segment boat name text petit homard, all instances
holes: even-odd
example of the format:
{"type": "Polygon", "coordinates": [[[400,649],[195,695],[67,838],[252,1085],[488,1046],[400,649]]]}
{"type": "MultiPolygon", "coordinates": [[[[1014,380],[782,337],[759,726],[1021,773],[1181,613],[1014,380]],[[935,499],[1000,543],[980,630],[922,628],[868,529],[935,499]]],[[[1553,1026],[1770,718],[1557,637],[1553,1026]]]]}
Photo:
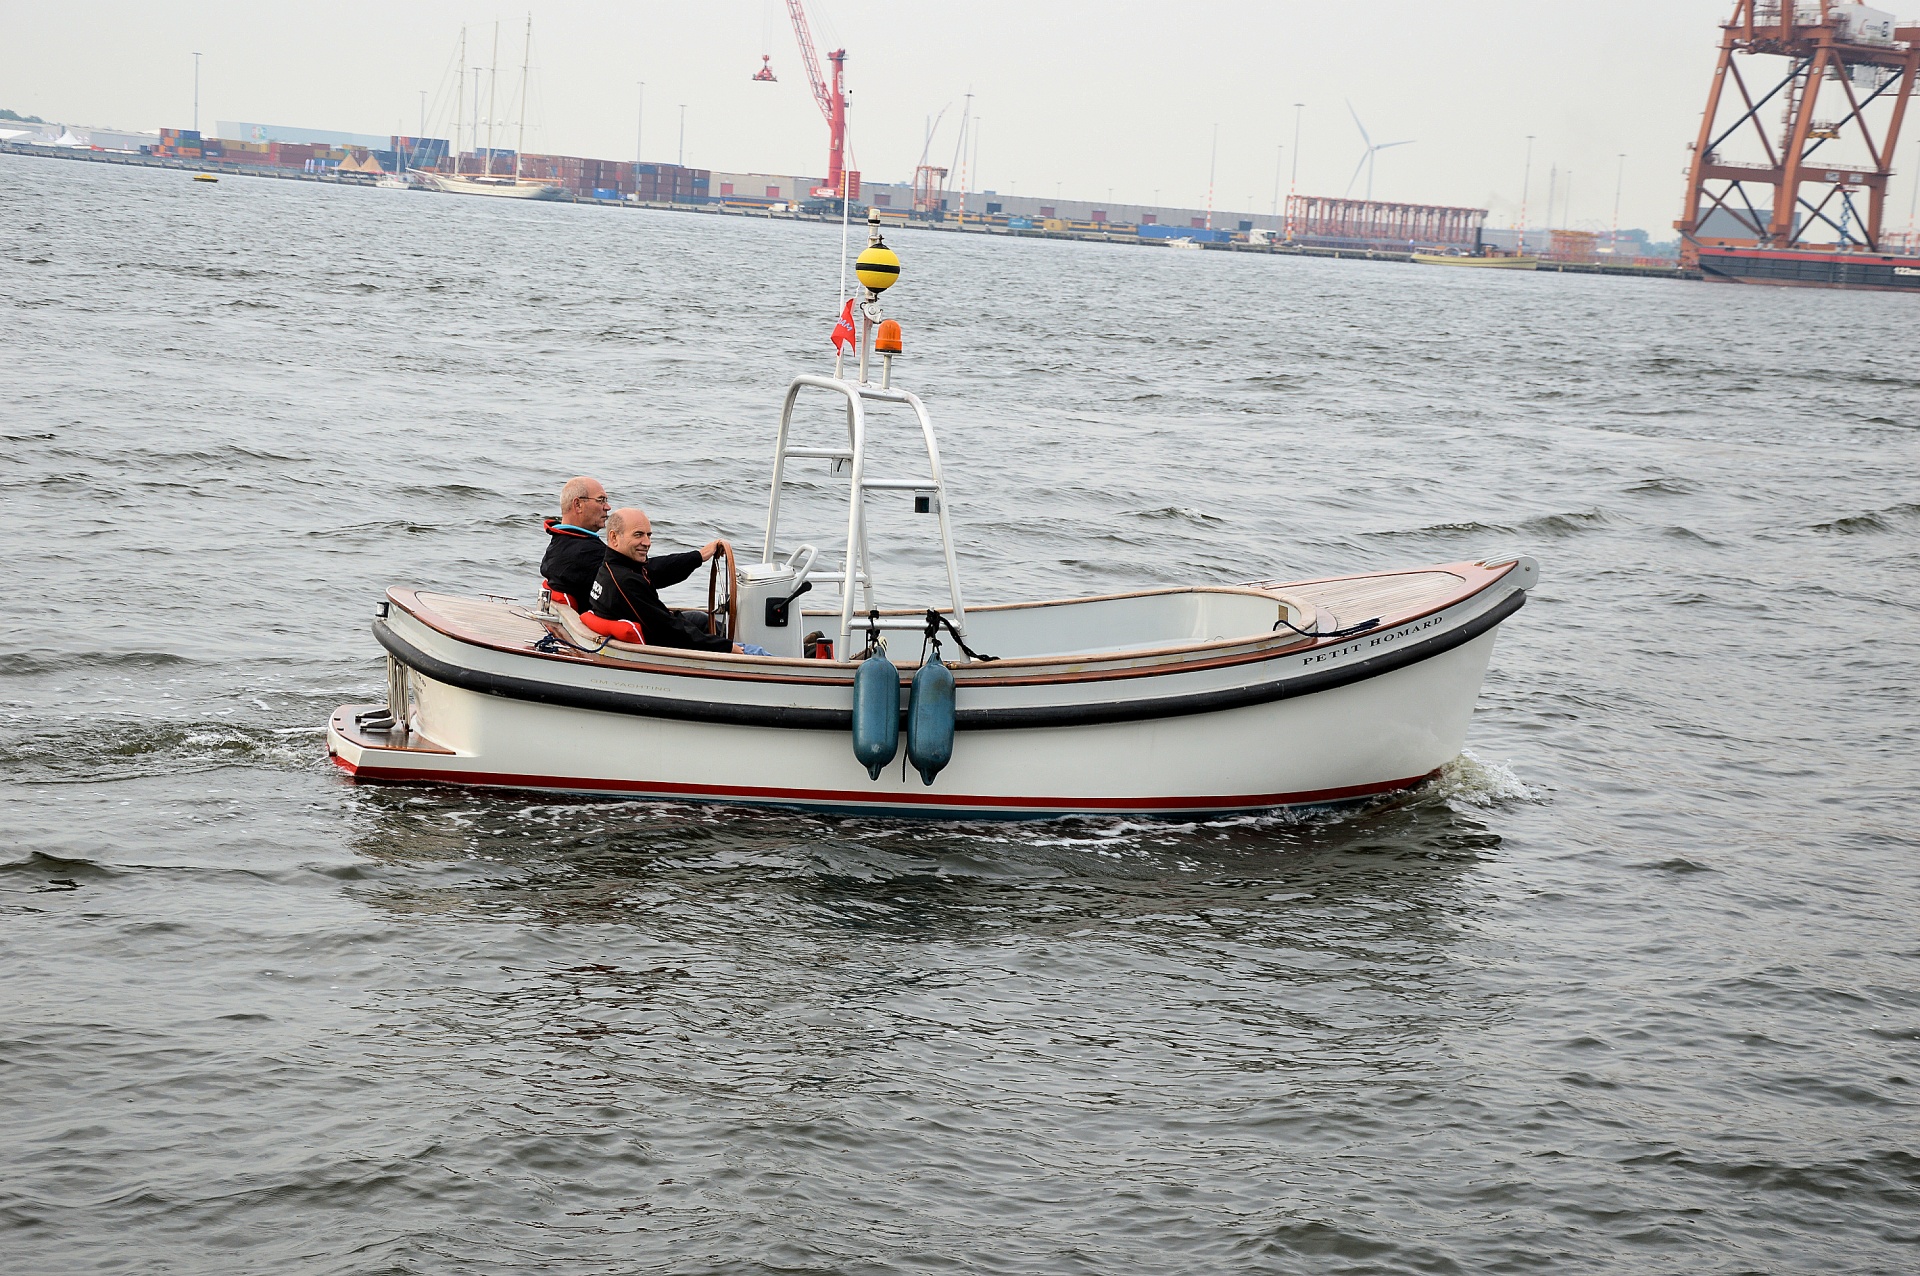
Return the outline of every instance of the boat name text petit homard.
{"type": "Polygon", "coordinates": [[[1307,667],[1346,656],[1358,651],[1379,647],[1443,624],[1444,616],[1434,615],[1414,624],[1385,633],[1372,636],[1364,642],[1347,643],[1306,656],[1302,661],[1302,667],[1307,667]]]}

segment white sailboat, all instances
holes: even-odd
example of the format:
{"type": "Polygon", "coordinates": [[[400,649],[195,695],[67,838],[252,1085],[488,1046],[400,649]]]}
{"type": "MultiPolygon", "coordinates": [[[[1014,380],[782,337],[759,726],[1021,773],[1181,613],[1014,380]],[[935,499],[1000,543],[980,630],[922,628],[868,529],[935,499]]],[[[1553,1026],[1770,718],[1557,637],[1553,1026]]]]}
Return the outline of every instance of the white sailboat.
{"type": "MultiPolygon", "coordinates": [[[[531,15],[527,21],[514,175],[510,177],[492,174],[493,156],[493,106],[491,85],[489,90],[488,119],[487,173],[470,175],[459,172],[459,159],[456,153],[454,174],[426,173],[422,175],[432,188],[447,193],[526,199],[548,199],[560,197],[564,192],[556,185],[521,176],[524,147],[524,130],[530,62],[531,15]]],[[[493,76],[497,79],[497,53],[498,27],[496,23],[493,76]]],[[[474,124],[477,143],[478,120],[474,124]]]]}

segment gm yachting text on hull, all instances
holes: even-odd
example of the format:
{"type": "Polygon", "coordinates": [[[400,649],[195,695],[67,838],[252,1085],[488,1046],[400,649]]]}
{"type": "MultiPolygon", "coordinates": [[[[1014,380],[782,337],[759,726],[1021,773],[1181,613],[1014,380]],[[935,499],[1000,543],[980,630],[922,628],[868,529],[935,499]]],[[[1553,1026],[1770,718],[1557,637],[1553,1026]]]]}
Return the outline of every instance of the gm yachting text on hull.
{"type": "Polygon", "coordinates": [[[1045,608],[1083,609],[1118,627],[1128,608],[1214,607],[1204,625],[1228,628],[1222,608],[1265,608],[1326,637],[1250,631],[1177,647],[955,665],[958,714],[953,760],[930,787],[897,763],[873,781],[853,755],[849,734],[852,664],[626,649],[618,659],[534,650],[550,626],[503,605],[395,591],[378,635],[406,680],[410,731],[361,729],[345,709],[328,726],[329,753],[356,780],[397,783],[442,783],[941,818],[1036,818],[1080,814],[1195,816],[1350,801],[1415,785],[1460,753],[1499,624],[1521,605],[1538,569],[1522,561],[1218,590],[1219,598],[1178,598],[1217,591],[1149,591],[1105,599],[970,610],[975,632],[1012,636],[1050,621],[1045,608]],[[1386,612],[1366,632],[1339,634],[1356,609],[1386,612]]]}

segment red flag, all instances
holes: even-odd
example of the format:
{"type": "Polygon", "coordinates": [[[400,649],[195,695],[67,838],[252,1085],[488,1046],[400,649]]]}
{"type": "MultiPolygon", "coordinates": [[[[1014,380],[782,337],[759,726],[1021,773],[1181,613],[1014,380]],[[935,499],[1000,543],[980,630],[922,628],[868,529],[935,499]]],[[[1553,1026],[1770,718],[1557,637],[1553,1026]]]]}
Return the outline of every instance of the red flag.
{"type": "Polygon", "coordinates": [[[854,298],[848,298],[841,315],[831,334],[831,341],[837,350],[844,346],[851,347],[857,342],[857,336],[853,321],[854,298]]]}

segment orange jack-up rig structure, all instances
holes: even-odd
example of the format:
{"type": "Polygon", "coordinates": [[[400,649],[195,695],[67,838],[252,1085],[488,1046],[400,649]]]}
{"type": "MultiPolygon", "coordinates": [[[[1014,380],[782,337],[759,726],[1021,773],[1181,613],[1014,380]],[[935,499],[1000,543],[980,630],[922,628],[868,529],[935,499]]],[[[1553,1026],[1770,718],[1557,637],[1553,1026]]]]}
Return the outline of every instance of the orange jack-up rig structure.
{"type": "MultiPolygon", "coordinates": [[[[809,192],[814,199],[838,201],[858,199],[860,194],[860,174],[846,168],[845,142],[846,136],[847,101],[843,85],[844,66],[847,55],[845,48],[829,52],[827,56],[832,68],[830,87],[822,72],[801,0],[787,0],[787,8],[815,99],[829,126],[829,149],[828,170],[825,182],[809,192]]],[[[758,82],[776,82],[768,55],[763,55],[763,67],[751,77],[758,82]]]]}
{"type": "Polygon", "coordinates": [[[1712,280],[1920,292],[1920,258],[1886,252],[1882,241],[1884,205],[1897,145],[1920,66],[1920,25],[1898,23],[1890,14],[1847,0],[1736,0],[1733,16],[1724,26],[1720,57],[1690,165],[1684,216],[1674,224],[1682,236],[1684,261],[1712,280]]]}

